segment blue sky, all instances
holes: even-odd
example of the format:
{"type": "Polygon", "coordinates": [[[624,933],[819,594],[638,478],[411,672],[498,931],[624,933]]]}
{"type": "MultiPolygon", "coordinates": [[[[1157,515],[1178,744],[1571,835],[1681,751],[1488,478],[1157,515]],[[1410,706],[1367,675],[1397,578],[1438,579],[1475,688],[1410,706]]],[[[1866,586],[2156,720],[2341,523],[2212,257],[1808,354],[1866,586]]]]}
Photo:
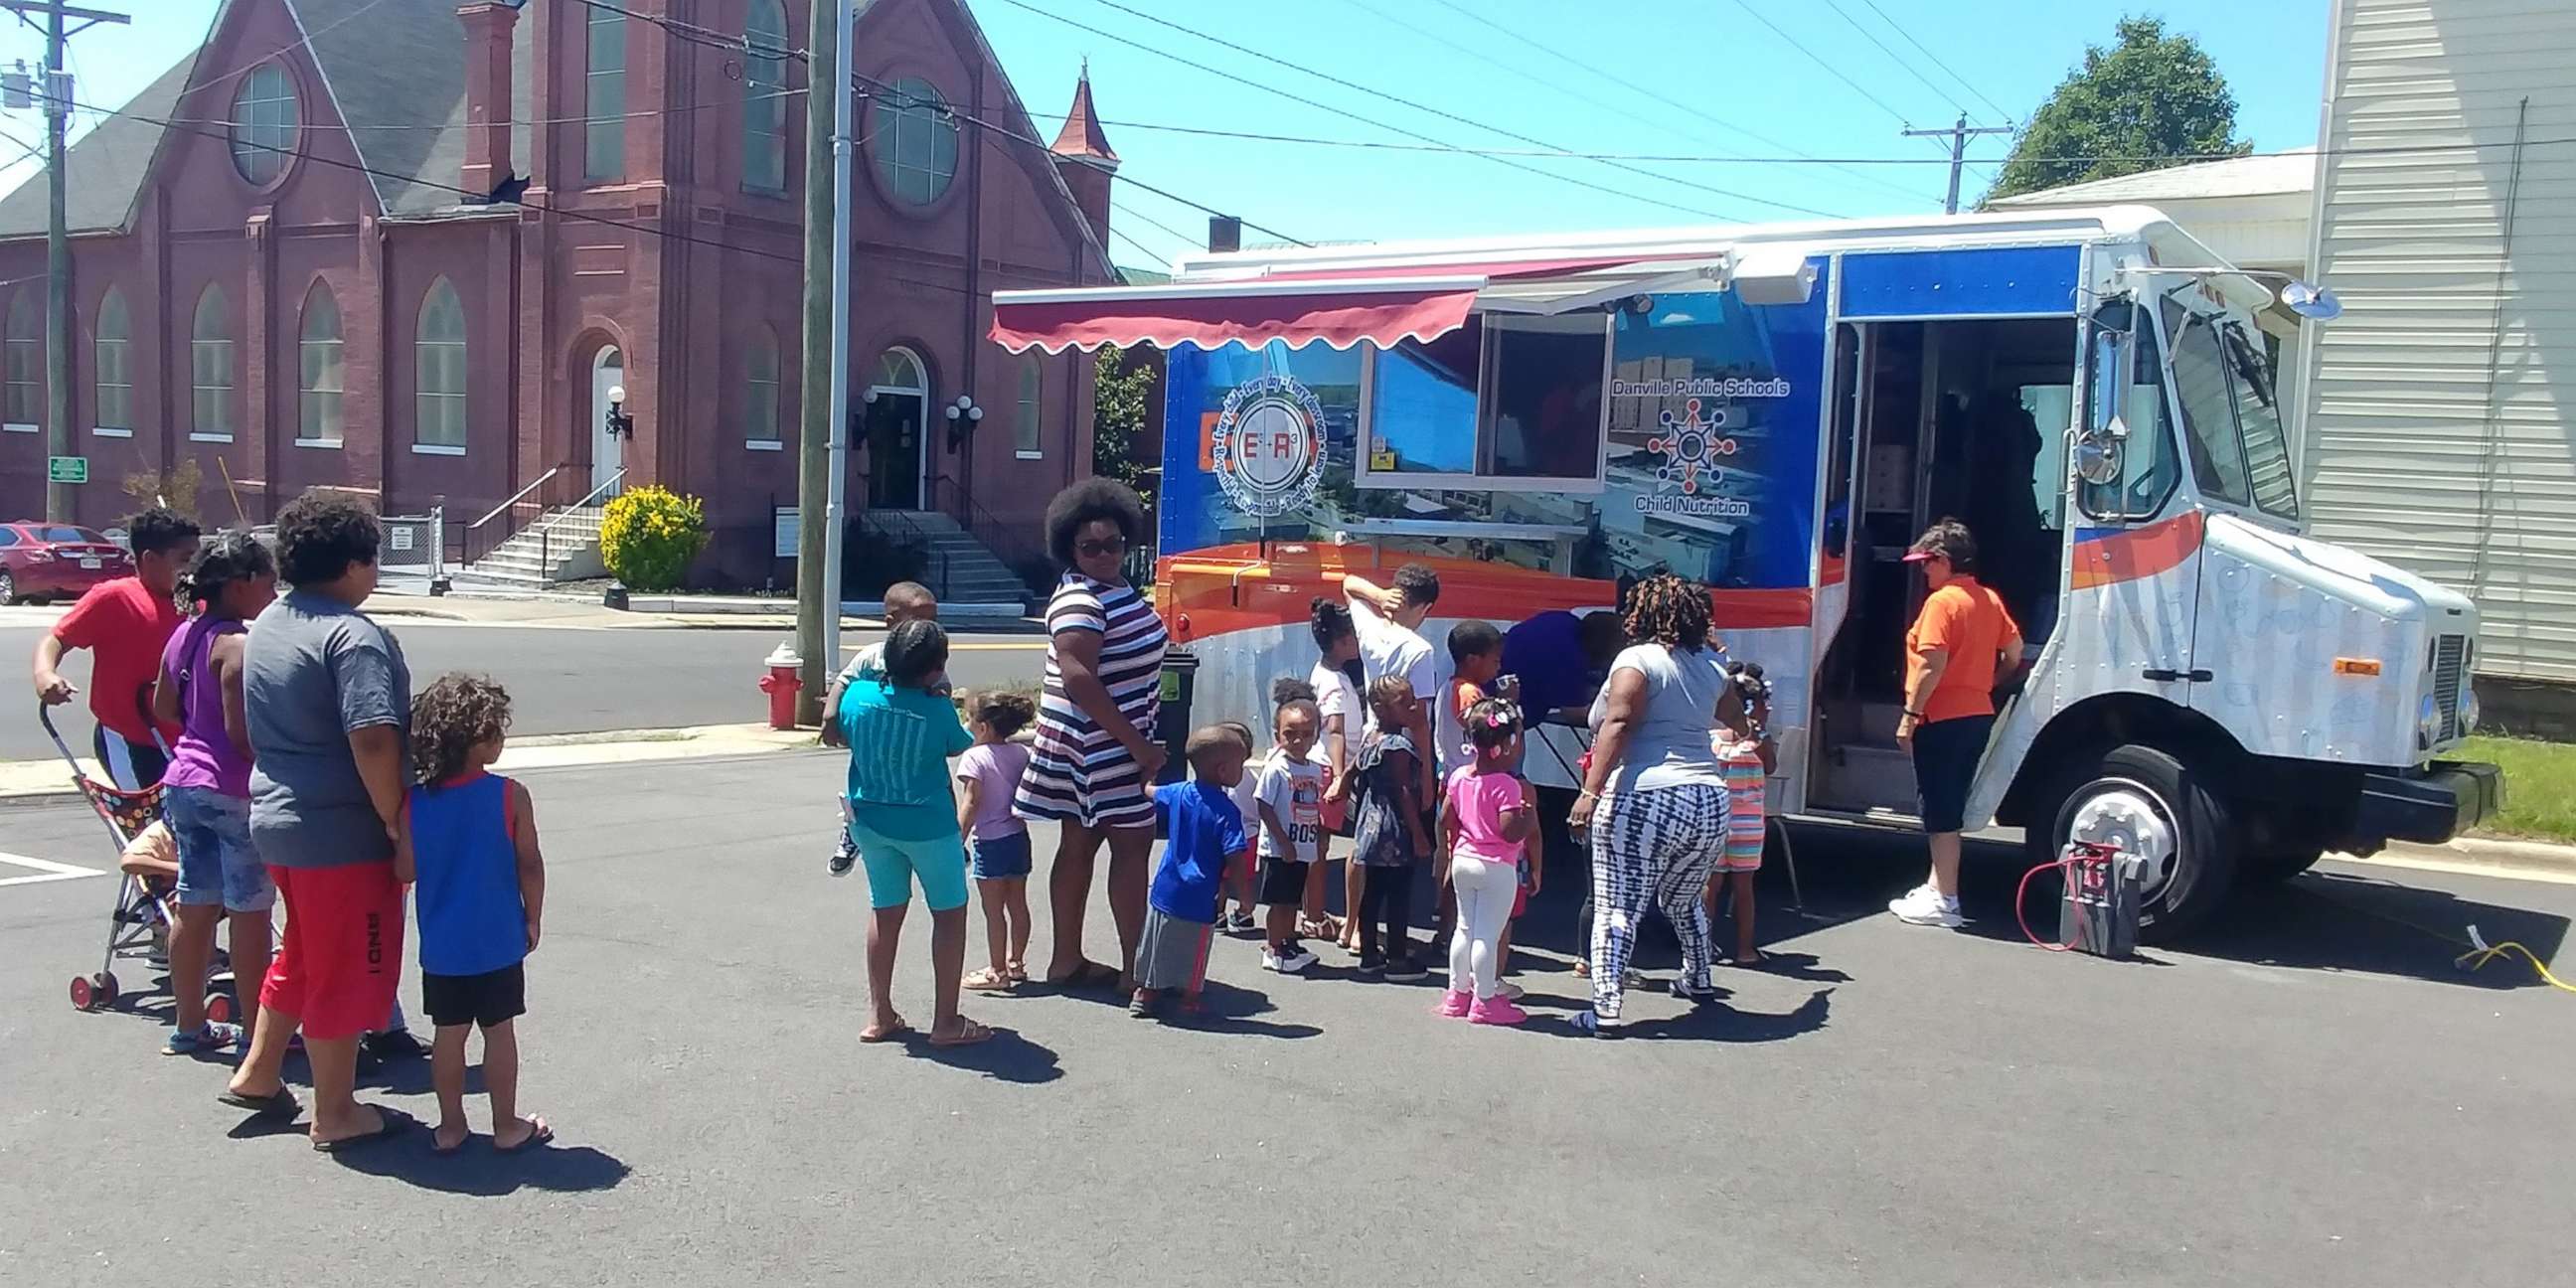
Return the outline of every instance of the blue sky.
{"type": "MultiPolygon", "coordinates": [[[[1300,0],[1294,4],[1214,4],[1176,0],[973,0],[973,10],[1048,138],[1085,58],[1123,176],[1225,210],[1303,241],[1340,241],[1804,217],[1937,211],[1945,166],[1537,159],[1207,137],[1148,127],[1177,126],[1353,142],[1695,157],[1941,158],[1935,142],[1898,137],[1903,126],[1945,126],[1964,106],[1975,124],[2025,117],[2123,12],[2155,13],[2208,47],[2239,101],[2238,132],[2264,151],[2313,144],[2321,95],[2327,0],[2172,0],[2147,6],[2074,0],[1420,0],[1300,0]],[[1309,70],[1411,101],[1410,107],[1313,75],[1309,70]]],[[[120,104],[201,37],[218,0],[126,0],[133,26],[96,29],[73,42],[81,102],[120,104]]],[[[1205,213],[1124,183],[1112,221],[1120,263],[1154,264],[1204,233],[1205,213]]],[[[0,62],[39,55],[41,37],[16,24],[0,35],[0,62]]],[[[0,130],[32,144],[42,137],[38,113],[2,112],[0,130]]],[[[1971,145],[1971,158],[2000,158],[2009,144],[1998,136],[1971,145]]],[[[1963,190],[1972,201],[1994,171],[1972,167],[1963,190]]],[[[0,189],[15,184],[32,162],[0,167],[0,189]]]]}

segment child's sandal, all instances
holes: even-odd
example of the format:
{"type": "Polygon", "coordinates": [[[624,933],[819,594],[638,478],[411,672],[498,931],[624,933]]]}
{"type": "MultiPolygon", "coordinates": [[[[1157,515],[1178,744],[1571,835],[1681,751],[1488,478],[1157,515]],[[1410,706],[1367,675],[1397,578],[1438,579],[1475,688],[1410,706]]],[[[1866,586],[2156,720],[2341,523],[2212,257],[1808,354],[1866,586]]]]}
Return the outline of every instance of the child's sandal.
{"type": "Polygon", "coordinates": [[[1006,968],[1006,974],[1009,981],[1014,986],[1029,982],[1029,976],[1024,966],[1014,965],[1006,968]]]}
{"type": "Polygon", "coordinates": [[[962,981],[962,987],[969,991],[984,992],[998,992],[1011,988],[1014,982],[1007,972],[984,967],[966,975],[962,981]]]}

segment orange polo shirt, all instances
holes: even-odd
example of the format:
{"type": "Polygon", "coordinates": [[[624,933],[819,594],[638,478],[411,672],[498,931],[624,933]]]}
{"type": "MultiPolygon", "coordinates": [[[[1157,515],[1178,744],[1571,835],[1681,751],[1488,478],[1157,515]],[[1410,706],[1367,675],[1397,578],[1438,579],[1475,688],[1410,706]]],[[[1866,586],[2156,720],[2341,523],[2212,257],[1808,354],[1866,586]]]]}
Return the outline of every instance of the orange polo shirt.
{"type": "Polygon", "coordinates": [[[1947,665],[1931,693],[1922,700],[1923,723],[1994,714],[1992,691],[1995,687],[1999,655],[2007,639],[2018,638],[2018,630],[1998,595],[1969,576],[1958,576],[1928,596],[1907,636],[1909,678],[1925,653],[1938,649],[1946,654],[1947,665]]]}

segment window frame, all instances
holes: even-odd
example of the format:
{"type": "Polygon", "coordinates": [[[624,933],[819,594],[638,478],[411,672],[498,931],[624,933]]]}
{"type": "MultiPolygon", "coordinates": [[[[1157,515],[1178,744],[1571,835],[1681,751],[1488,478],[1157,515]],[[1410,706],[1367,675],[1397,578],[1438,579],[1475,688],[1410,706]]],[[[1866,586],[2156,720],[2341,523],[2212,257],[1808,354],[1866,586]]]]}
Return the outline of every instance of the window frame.
{"type": "Polygon", "coordinates": [[[102,294],[92,330],[93,413],[91,431],[94,436],[112,438],[133,437],[132,316],[120,289],[112,284],[102,294]],[[111,319],[118,333],[110,335],[111,319]]]}
{"type": "Polygon", "coordinates": [[[868,104],[869,119],[864,141],[874,186],[890,204],[902,211],[918,214],[937,210],[955,190],[966,147],[954,102],[926,77],[904,76],[893,79],[886,89],[871,94],[868,104]],[[931,160],[915,168],[902,161],[903,122],[922,119],[943,130],[950,143],[949,168],[929,195],[917,201],[902,190],[901,177],[908,168],[936,177],[937,131],[931,135],[931,160]],[[915,100],[906,107],[889,107],[884,94],[897,94],[915,100]],[[938,106],[932,110],[918,100],[923,92],[938,106]]]}
{"type": "Polygon", "coordinates": [[[229,298],[219,283],[209,282],[200,292],[191,315],[190,347],[191,387],[190,442],[233,443],[238,424],[232,403],[239,387],[238,355],[230,324],[229,298]],[[210,339],[206,333],[207,313],[212,304],[217,334],[210,339]],[[220,365],[221,384],[209,383],[206,378],[210,367],[220,365]],[[210,422],[207,414],[210,406],[215,414],[210,422]]]}
{"type": "Polygon", "coordinates": [[[298,340],[297,434],[292,445],[303,448],[340,449],[345,443],[346,346],[345,316],[327,283],[317,280],[306,294],[299,313],[298,340]],[[330,350],[330,367],[336,387],[323,388],[313,373],[314,350],[326,347],[330,350]],[[308,433],[307,410],[327,405],[327,419],[336,432],[327,435],[308,433]],[[313,333],[318,308],[329,310],[330,327],[328,338],[316,338],[313,333]],[[328,399],[326,405],[315,400],[328,399]]]}
{"type": "Polygon", "coordinates": [[[1473,453],[1474,467],[1468,472],[1378,471],[1370,466],[1380,346],[1367,342],[1361,364],[1352,483],[1360,489],[1395,490],[1429,487],[1463,491],[1595,494],[1606,491],[1612,403],[1609,393],[1615,362],[1616,316],[1606,310],[1551,314],[1479,312],[1472,315],[1482,329],[1478,342],[1473,453]],[[1601,336],[1600,407],[1592,473],[1588,476],[1527,476],[1491,473],[1493,388],[1497,373],[1496,354],[1505,333],[1581,334],[1597,326],[1601,336]]]}
{"type": "Polygon", "coordinates": [[[471,386],[469,326],[461,295],[445,275],[434,278],[423,293],[413,330],[413,416],[411,449],[414,454],[464,456],[470,439],[470,392],[471,386]],[[453,349],[453,388],[432,389],[428,377],[434,348],[442,356],[437,364],[443,372],[448,368],[445,352],[453,349]],[[432,337],[430,327],[434,312],[442,304],[452,305],[456,335],[432,337]],[[442,423],[451,409],[455,424],[454,442],[429,436],[434,407],[442,423]]]}
{"type": "Polygon", "coordinates": [[[1022,355],[1019,372],[1014,428],[1014,459],[1029,461],[1044,460],[1044,431],[1045,371],[1039,355],[1035,351],[1022,355]]]}
{"type": "Polygon", "coordinates": [[[246,75],[230,101],[225,139],[236,175],[256,190],[272,189],[287,177],[301,129],[301,94],[295,78],[281,61],[273,58],[256,66],[246,75]],[[261,89],[266,77],[277,92],[254,98],[261,89]],[[278,119],[261,119],[262,109],[283,109],[269,113],[278,119]],[[255,173],[254,159],[266,165],[266,173],[255,173]],[[273,132],[273,138],[260,138],[262,131],[273,132]]]}
{"type": "Polygon", "coordinates": [[[745,57],[743,75],[743,157],[740,186],[743,191],[760,195],[785,196],[789,188],[791,114],[788,109],[789,19],[783,0],[752,0],[744,18],[745,57]],[[774,32],[754,32],[755,18],[775,16],[774,32]],[[774,156],[774,170],[754,177],[755,157],[766,167],[774,156]],[[768,173],[774,173],[775,181],[763,181],[768,173]]]}
{"type": "Polygon", "coordinates": [[[32,432],[42,424],[45,410],[43,336],[43,315],[34,305],[35,288],[13,291],[4,316],[0,316],[0,423],[17,432],[32,432]],[[22,335],[22,319],[27,333],[22,335]]]}
{"type": "Polygon", "coordinates": [[[783,451],[783,350],[776,331],[764,323],[756,331],[745,355],[741,387],[744,447],[752,451],[783,451]],[[759,434],[755,412],[763,403],[762,389],[765,384],[767,436],[759,434]],[[764,356],[767,364],[767,379],[763,380],[760,373],[764,356]]]}
{"type": "Polygon", "coordinates": [[[2191,468],[2181,456],[2171,412],[2172,397],[2162,360],[2163,342],[2155,310],[2126,297],[2106,304],[2086,322],[2086,343],[2097,348],[2084,354],[2079,391],[2088,428],[2102,426],[2116,413],[2132,427],[2122,449],[2122,479],[2115,484],[2096,484],[2075,480],[2075,509],[2086,521],[2098,524],[2130,524],[2151,522],[2165,514],[2191,468]],[[2140,388],[2152,389],[2159,404],[2154,430],[2155,446],[2168,466],[2163,484],[2151,504],[2140,507],[2127,504],[2129,467],[2141,437],[2129,412],[2130,400],[2140,388]],[[2097,347],[2121,334],[2130,337],[2129,362],[2116,400],[2107,406],[2097,347]],[[2129,327],[2124,331],[2104,320],[2117,308],[2127,308],[2129,327]],[[2139,368],[2153,363],[2154,383],[2140,384],[2139,368]],[[2095,504],[2105,494],[2123,502],[2119,508],[2106,509],[2095,504]],[[2142,338],[2153,350],[2140,346],[2142,338]]]}
{"type": "Polygon", "coordinates": [[[582,178],[588,186],[624,182],[627,165],[627,79],[631,58],[630,30],[624,14],[606,8],[586,6],[583,33],[584,72],[582,178]],[[617,60],[614,68],[602,68],[600,56],[601,29],[612,28],[617,60]],[[602,165],[602,151],[613,151],[614,165],[602,165]],[[602,97],[613,97],[614,102],[603,112],[602,97]],[[612,94],[602,95],[603,82],[613,86],[612,94]]]}

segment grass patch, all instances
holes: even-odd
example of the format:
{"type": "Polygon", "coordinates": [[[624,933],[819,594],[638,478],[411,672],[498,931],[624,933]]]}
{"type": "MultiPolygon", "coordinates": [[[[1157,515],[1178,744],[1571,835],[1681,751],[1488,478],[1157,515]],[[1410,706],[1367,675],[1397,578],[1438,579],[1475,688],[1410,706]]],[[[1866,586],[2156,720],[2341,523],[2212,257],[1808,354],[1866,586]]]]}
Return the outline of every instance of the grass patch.
{"type": "Polygon", "coordinates": [[[2506,782],[2504,811],[2482,823],[2481,832],[2562,842],[2576,843],[2576,745],[2510,738],[2481,737],[2469,739],[2460,752],[2463,759],[2491,761],[2502,768],[2506,782]]]}

